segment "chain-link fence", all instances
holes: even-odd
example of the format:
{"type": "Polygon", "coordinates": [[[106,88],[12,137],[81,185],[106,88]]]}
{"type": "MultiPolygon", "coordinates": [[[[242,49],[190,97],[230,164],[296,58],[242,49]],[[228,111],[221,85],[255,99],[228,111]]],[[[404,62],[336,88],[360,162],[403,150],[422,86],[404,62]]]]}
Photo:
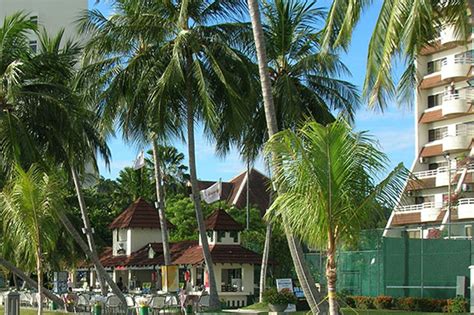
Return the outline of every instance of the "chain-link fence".
{"type": "MultiPolygon", "coordinates": [[[[337,254],[338,291],[344,291],[352,295],[376,296],[381,295],[444,298],[456,296],[457,276],[469,277],[469,266],[473,263],[472,256],[472,241],[470,237],[411,238],[405,233],[400,237],[382,237],[383,230],[372,230],[363,232],[356,247],[341,248],[337,254]]],[[[314,275],[321,284],[325,286],[326,280],[324,274],[326,258],[325,253],[315,252],[306,253],[306,258],[314,275]]],[[[427,235],[429,227],[420,227],[420,235],[427,235]]],[[[459,229],[459,223],[455,223],[451,229],[459,229]]],[[[466,221],[461,225],[466,226],[466,221]]]]}

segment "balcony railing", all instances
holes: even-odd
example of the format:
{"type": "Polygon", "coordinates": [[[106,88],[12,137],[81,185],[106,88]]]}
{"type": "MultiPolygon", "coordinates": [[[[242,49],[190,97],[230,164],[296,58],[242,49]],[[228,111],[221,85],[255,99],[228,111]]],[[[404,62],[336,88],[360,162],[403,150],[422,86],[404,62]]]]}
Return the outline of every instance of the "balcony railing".
{"type": "Polygon", "coordinates": [[[395,209],[396,212],[411,212],[422,211],[423,209],[442,208],[443,208],[444,204],[442,203],[428,202],[424,202],[426,203],[412,205],[398,206],[395,209]]]}
{"type": "Polygon", "coordinates": [[[464,205],[474,205],[474,198],[461,198],[463,199],[459,199],[458,204],[459,206],[464,205]]]}

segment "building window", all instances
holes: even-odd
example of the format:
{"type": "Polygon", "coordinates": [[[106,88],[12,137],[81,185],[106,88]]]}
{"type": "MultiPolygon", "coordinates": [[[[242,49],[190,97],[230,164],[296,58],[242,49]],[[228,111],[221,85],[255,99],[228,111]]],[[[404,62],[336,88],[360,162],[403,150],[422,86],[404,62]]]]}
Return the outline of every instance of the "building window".
{"type": "Polygon", "coordinates": [[[233,238],[234,243],[238,243],[238,232],[236,231],[231,231],[230,233],[230,237],[233,238]]]}
{"type": "Polygon", "coordinates": [[[441,128],[440,128],[428,130],[428,141],[430,142],[442,139],[444,135],[447,131],[447,127],[443,127],[441,128]]]}
{"type": "Polygon", "coordinates": [[[222,242],[222,239],[226,237],[225,236],[226,232],[224,231],[218,231],[217,234],[217,242],[222,242]]]}
{"type": "Polygon", "coordinates": [[[207,231],[207,236],[210,242],[213,242],[214,240],[214,232],[212,231],[207,231]]]}
{"type": "Polygon", "coordinates": [[[237,292],[241,291],[242,285],[242,270],[241,268],[238,268],[234,269],[222,269],[221,276],[222,288],[222,292],[237,292]]]}
{"type": "Polygon", "coordinates": [[[465,236],[468,238],[472,238],[472,225],[466,225],[464,229],[465,229],[465,236]]]}
{"type": "Polygon", "coordinates": [[[31,40],[29,43],[30,49],[35,53],[37,52],[38,46],[37,41],[35,40],[31,40]]]}
{"type": "Polygon", "coordinates": [[[444,58],[443,59],[439,59],[431,61],[427,63],[427,74],[431,74],[437,72],[441,70],[441,67],[442,61],[444,58]]]}
{"type": "Polygon", "coordinates": [[[415,197],[415,204],[423,204],[425,199],[423,196],[419,196],[415,197]]]}
{"type": "Polygon", "coordinates": [[[38,17],[39,16],[35,15],[33,16],[32,16],[29,18],[30,22],[34,24],[34,25],[38,25],[38,17]]]}
{"type": "Polygon", "coordinates": [[[428,98],[428,108],[433,108],[433,107],[441,105],[441,98],[442,100],[441,94],[437,94],[433,95],[429,95],[428,98]]]}
{"type": "Polygon", "coordinates": [[[420,239],[421,237],[421,231],[418,229],[414,230],[407,230],[407,234],[408,238],[413,239],[420,239]]]}

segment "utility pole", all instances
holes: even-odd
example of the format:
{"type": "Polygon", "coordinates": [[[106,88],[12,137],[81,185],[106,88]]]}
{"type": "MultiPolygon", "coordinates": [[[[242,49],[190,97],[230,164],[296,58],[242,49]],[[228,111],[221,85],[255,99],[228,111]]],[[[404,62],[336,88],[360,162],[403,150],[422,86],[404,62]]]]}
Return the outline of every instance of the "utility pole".
{"type": "Polygon", "coordinates": [[[249,194],[249,190],[250,172],[250,162],[248,158],[247,160],[247,171],[246,190],[246,229],[249,230],[250,226],[250,209],[249,198],[250,198],[249,194]]]}

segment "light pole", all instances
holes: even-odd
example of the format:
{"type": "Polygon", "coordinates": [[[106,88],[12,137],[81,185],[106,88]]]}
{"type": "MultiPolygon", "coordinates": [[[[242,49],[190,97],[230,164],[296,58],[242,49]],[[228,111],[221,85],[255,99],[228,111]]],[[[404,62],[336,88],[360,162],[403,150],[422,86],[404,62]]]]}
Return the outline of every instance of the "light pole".
{"type": "Polygon", "coordinates": [[[448,153],[444,156],[447,162],[448,180],[448,194],[447,213],[448,235],[448,239],[450,239],[451,235],[451,161],[449,153],[448,153]]]}

